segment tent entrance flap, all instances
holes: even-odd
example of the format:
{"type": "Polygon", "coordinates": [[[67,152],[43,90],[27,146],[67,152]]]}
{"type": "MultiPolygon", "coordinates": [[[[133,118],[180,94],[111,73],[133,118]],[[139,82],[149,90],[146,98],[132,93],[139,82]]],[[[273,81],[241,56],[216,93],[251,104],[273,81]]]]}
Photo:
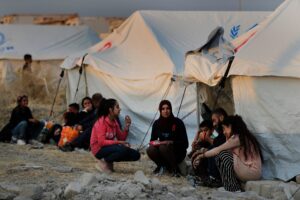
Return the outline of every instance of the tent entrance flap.
{"type": "Polygon", "coordinates": [[[224,89],[220,90],[218,86],[211,87],[205,84],[201,83],[197,83],[197,88],[196,88],[198,96],[197,99],[197,111],[197,115],[199,119],[201,119],[208,118],[204,116],[204,111],[207,112],[207,108],[204,107],[206,106],[211,110],[212,110],[216,108],[221,107],[226,110],[227,114],[235,114],[233,95],[231,87],[231,79],[226,79],[224,89]],[[218,98],[218,101],[215,100],[218,98]]]}

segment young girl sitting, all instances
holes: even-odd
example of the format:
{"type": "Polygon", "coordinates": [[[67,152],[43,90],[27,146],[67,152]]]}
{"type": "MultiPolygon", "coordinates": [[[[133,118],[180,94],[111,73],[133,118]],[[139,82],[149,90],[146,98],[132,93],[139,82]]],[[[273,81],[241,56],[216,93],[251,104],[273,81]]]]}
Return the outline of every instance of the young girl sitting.
{"type": "Polygon", "coordinates": [[[124,131],[121,131],[118,123],[116,119],[119,115],[121,110],[118,103],[115,99],[102,100],[101,104],[103,105],[103,109],[99,109],[98,115],[99,117],[93,126],[90,144],[91,144],[91,150],[93,154],[98,160],[96,167],[99,171],[110,173],[113,171],[113,163],[123,161],[134,161],[139,160],[140,156],[139,152],[135,150],[130,148],[130,144],[124,140],[126,140],[131,122],[130,116],[125,116],[125,126],[124,131]]]}
{"type": "Polygon", "coordinates": [[[223,122],[223,128],[227,141],[223,144],[217,147],[196,156],[196,157],[193,163],[194,167],[198,165],[201,158],[210,157],[216,156],[215,160],[220,173],[225,190],[230,191],[241,191],[241,182],[243,181],[256,180],[260,179],[261,175],[262,161],[262,156],[260,146],[256,138],[251,133],[248,129],[245,123],[240,116],[236,115],[226,118],[223,122]]]}

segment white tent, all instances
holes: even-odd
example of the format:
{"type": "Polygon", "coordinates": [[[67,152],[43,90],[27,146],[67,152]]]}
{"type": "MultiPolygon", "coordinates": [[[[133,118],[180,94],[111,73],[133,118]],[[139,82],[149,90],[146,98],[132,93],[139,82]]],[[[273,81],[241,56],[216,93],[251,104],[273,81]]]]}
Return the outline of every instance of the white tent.
{"type": "MultiPolygon", "coordinates": [[[[59,66],[63,60],[69,55],[87,48],[100,41],[100,40],[96,33],[92,31],[88,27],[84,26],[69,27],[65,26],[50,26],[28,25],[0,25],[0,70],[1,80],[0,85],[1,91],[10,92],[14,92],[13,96],[15,97],[21,93],[28,93],[28,90],[24,90],[25,87],[32,87],[19,81],[26,79],[32,81],[32,85],[36,86],[36,90],[29,93],[29,95],[40,96],[48,96],[44,94],[46,93],[52,92],[57,85],[57,81],[61,70],[59,66]],[[22,78],[22,69],[24,62],[22,57],[26,54],[31,54],[33,59],[31,75],[22,78]],[[38,87],[39,84],[42,87],[38,87]]],[[[53,98],[51,94],[51,99],[53,98]]]]}
{"type": "MultiPolygon", "coordinates": [[[[300,151],[298,147],[300,143],[300,132],[298,125],[300,118],[300,105],[298,102],[300,98],[298,91],[300,83],[300,27],[290,22],[300,18],[299,10],[300,4],[300,0],[287,0],[275,11],[258,27],[255,35],[238,51],[236,55],[229,73],[231,82],[231,87],[233,98],[233,110],[244,118],[249,127],[257,137],[263,147],[264,158],[263,177],[267,179],[280,178],[278,179],[287,180],[300,173],[300,151]]],[[[189,55],[186,60],[185,78],[199,82],[202,88],[215,85],[217,81],[211,80],[219,80],[224,73],[226,65],[221,66],[211,65],[197,55],[189,55]]]]}
{"type": "MultiPolygon", "coordinates": [[[[116,99],[120,102],[123,116],[129,114],[133,119],[131,140],[138,144],[146,132],[161,100],[169,87],[172,76],[176,74],[176,80],[179,80],[182,75],[184,63],[184,56],[186,51],[193,49],[204,43],[210,30],[216,26],[224,26],[226,30],[226,35],[228,39],[248,30],[264,18],[269,13],[265,12],[195,12],[149,11],[136,12],[108,37],[98,44],[85,51],[80,52],[67,58],[63,64],[62,67],[67,69],[69,85],[68,96],[69,102],[74,100],[78,78],[78,69],[74,68],[76,64],[80,64],[82,60],[82,56],[88,53],[83,62],[89,66],[85,68],[87,79],[81,79],[79,93],[75,100],[77,100],[82,97],[87,93],[91,95],[96,92],[100,92],[106,97],[111,97],[116,99]],[[87,82],[87,92],[85,92],[85,82],[87,82]]],[[[193,85],[187,87],[186,94],[178,117],[183,118],[189,132],[189,137],[192,138],[197,130],[195,116],[196,103],[195,88],[193,85]]],[[[175,81],[170,88],[169,92],[165,98],[170,100],[173,105],[173,112],[176,116],[179,109],[184,87],[183,81],[175,81]]]]}

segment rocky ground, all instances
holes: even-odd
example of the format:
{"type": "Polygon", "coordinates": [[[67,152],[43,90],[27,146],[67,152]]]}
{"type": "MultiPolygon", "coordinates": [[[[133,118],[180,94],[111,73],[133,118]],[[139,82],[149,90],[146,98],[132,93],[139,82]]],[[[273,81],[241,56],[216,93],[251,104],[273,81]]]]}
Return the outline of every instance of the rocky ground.
{"type": "Polygon", "coordinates": [[[54,146],[48,145],[41,149],[38,149],[30,145],[21,146],[9,144],[0,143],[0,199],[13,199],[17,200],[42,199],[74,199],[78,200],[83,199],[164,199],[180,199],[184,200],[203,199],[239,199],[243,200],[250,199],[296,199],[300,198],[298,192],[293,198],[292,195],[298,188],[297,183],[285,183],[273,181],[268,181],[250,182],[246,184],[246,192],[240,193],[231,193],[222,191],[222,189],[213,189],[199,186],[193,187],[191,181],[187,177],[175,178],[166,175],[159,177],[153,176],[151,173],[154,168],[153,163],[149,161],[144,154],[140,161],[119,163],[115,164],[115,173],[108,175],[98,172],[95,168],[95,160],[89,152],[79,150],[72,152],[62,152],[54,146]]]}

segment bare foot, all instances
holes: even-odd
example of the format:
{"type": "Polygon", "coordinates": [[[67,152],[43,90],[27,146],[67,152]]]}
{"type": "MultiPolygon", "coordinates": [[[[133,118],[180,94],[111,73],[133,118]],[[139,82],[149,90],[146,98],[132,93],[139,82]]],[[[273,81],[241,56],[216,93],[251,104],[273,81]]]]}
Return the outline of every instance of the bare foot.
{"type": "Polygon", "coordinates": [[[111,163],[107,162],[108,167],[112,172],[116,171],[114,169],[114,167],[113,163],[111,163]]]}
{"type": "Polygon", "coordinates": [[[109,165],[106,161],[102,160],[99,160],[98,163],[97,162],[95,166],[98,171],[109,174],[109,173],[113,173],[112,172],[110,169],[109,165]]]}

